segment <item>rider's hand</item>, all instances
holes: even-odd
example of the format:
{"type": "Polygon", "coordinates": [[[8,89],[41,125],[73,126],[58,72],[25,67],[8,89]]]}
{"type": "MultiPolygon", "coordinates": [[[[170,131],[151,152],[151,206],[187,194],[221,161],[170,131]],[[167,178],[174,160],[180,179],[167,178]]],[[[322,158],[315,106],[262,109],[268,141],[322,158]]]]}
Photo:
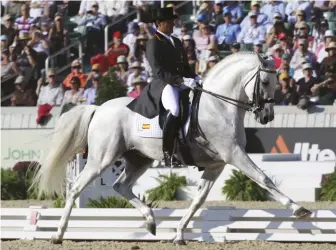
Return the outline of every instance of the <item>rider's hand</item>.
{"type": "Polygon", "coordinates": [[[201,85],[202,81],[202,78],[198,76],[195,77],[195,81],[196,81],[198,85],[201,85]]]}
{"type": "Polygon", "coordinates": [[[189,88],[194,89],[197,85],[197,83],[195,79],[191,78],[183,78],[183,82],[182,84],[189,88]]]}

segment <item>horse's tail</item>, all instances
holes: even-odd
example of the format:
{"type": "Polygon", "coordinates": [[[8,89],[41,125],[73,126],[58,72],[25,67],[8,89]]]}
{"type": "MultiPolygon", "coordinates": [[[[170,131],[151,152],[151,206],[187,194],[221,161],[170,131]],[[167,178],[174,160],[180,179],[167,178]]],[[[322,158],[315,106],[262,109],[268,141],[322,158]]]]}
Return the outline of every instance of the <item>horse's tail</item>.
{"type": "Polygon", "coordinates": [[[41,166],[34,177],[32,187],[37,187],[40,195],[44,194],[48,196],[54,195],[56,193],[61,194],[65,191],[66,173],[67,162],[72,159],[81,148],[85,150],[87,143],[88,131],[89,125],[97,106],[91,105],[80,105],[61,115],[58,121],[57,121],[48,153],[44,159],[40,162],[41,166]]]}

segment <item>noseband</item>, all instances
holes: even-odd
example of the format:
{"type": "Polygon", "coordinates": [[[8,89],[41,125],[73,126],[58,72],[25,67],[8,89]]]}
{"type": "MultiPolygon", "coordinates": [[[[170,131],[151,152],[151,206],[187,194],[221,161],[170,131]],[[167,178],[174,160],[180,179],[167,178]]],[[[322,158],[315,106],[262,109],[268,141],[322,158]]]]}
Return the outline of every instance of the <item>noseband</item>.
{"type": "Polygon", "coordinates": [[[274,70],[259,67],[257,71],[249,80],[244,86],[244,90],[245,89],[247,85],[251,82],[254,77],[256,77],[256,81],[254,86],[253,99],[252,101],[245,102],[234,99],[208,91],[199,86],[200,87],[196,87],[196,90],[206,93],[216,98],[236,106],[245,110],[249,112],[251,112],[255,113],[255,112],[263,110],[266,103],[273,103],[276,101],[275,100],[271,98],[265,99],[260,96],[260,72],[263,72],[275,74],[277,72],[274,70]]]}

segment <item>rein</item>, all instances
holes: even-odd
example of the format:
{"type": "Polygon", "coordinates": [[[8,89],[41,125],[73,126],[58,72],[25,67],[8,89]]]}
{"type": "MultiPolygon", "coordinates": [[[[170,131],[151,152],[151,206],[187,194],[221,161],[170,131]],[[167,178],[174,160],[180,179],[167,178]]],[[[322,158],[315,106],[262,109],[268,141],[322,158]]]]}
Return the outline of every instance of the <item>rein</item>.
{"type": "Polygon", "coordinates": [[[244,90],[256,75],[256,82],[254,86],[253,101],[250,101],[246,102],[237,100],[232,98],[217,94],[213,92],[204,89],[200,86],[196,87],[195,89],[202,92],[206,93],[220,100],[221,100],[238,107],[238,108],[242,108],[246,111],[256,113],[254,112],[259,111],[264,108],[263,107],[265,103],[274,103],[274,99],[268,98],[270,99],[264,99],[260,98],[260,73],[261,71],[269,73],[276,73],[276,71],[274,70],[266,69],[259,67],[258,69],[244,86],[244,90]]]}

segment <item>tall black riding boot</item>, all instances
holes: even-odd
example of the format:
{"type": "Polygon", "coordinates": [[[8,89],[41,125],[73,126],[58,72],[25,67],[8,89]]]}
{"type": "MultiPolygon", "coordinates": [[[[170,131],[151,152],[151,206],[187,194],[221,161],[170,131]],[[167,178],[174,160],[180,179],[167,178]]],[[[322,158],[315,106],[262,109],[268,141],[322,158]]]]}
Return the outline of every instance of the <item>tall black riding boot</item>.
{"type": "Polygon", "coordinates": [[[167,115],[165,123],[163,129],[163,152],[164,156],[165,166],[170,167],[168,166],[175,167],[181,164],[174,156],[173,153],[174,146],[178,131],[179,127],[179,118],[172,115],[170,111],[167,115]]]}

